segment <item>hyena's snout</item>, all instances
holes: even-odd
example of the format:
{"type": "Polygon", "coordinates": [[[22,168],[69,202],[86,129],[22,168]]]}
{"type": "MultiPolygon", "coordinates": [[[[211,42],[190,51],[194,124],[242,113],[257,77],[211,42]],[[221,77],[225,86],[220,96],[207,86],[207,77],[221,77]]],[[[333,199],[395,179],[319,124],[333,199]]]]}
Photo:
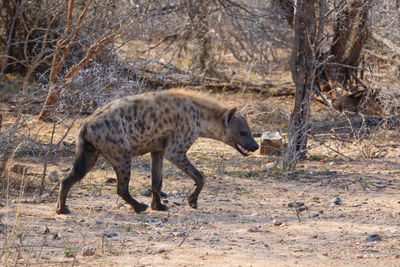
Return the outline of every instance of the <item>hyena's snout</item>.
{"type": "Polygon", "coordinates": [[[252,152],[256,151],[259,147],[258,143],[251,137],[253,136],[250,136],[246,138],[241,138],[240,143],[239,141],[236,145],[237,150],[242,154],[246,156],[248,156],[250,152],[252,152]]]}
{"type": "Polygon", "coordinates": [[[238,145],[245,149],[247,153],[246,153],[247,155],[249,151],[253,152],[257,150],[259,147],[256,141],[253,137],[249,136],[251,137],[245,139],[244,142],[241,143],[244,145],[238,144],[238,145]]]}
{"type": "Polygon", "coordinates": [[[255,151],[259,149],[259,146],[257,142],[252,138],[250,139],[252,140],[249,140],[246,146],[247,150],[254,152],[255,151]]]}

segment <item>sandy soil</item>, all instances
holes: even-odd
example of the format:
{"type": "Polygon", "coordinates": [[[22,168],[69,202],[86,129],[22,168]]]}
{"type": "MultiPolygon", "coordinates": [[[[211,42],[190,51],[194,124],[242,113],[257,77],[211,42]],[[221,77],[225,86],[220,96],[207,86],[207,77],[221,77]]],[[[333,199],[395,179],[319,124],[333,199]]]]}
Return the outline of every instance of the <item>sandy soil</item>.
{"type": "MultiPolygon", "coordinates": [[[[71,215],[55,215],[55,204],[57,192],[39,197],[36,187],[32,185],[23,195],[16,185],[0,199],[1,261],[4,265],[56,266],[310,266],[400,266],[400,174],[399,146],[390,143],[391,139],[371,138],[366,141],[343,142],[334,138],[327,138],[323,145],[310,139],[309,159],[299,162],[294,172],[283,173],[280,169],[279,157],[262,156],[256,153],[245,159],[233,149],[219,142],[203,139],[198,140],[189,152],[189,157],[207,178],[206,186],[199,198],[199,210],[190,209],[185,197],[193,187],[193,182],[169,163],[165,162],[163,191],[168,194],[167,202],[169,212],[149,211],[139,214],[134,213],[117,195],[115,183],[107,183],[107,179],[116,177],[111,168],[102,158],[83,181],[72,189],[68,201],[71,215]],[[302,212],[292,208],[287,205],[300,201],[308,208],[302,212]],[[366,242],[367,237],[373,234],[379,235],[380,241],[366,242]],[[332,205],[331,201],[337,197],[343,201],[340,205],[332,205]]],[[[131,192],[140,201],[150,203],[151,199],[140,194],[150,186],[150,166],[149,155],[133,159],[132,166],[131,192]]],[[[48,170],[57,170],[61,178],[67,174],[72,160],[73,148],[65,148],[65,152],[56,154],[50,160],[48,170]]],[[[35,162],[31,155],[21,154],[12,164],[18,163],[29,167],[31,172],[38,175],[43,171],[43,162],[35,162]]],[[[14,181],[20,179],[35,184],[39,178],[10,173],[8,178],[14,181]]],[[[255,130],[274,127],[256,123],[256,112],[250,112],[255,130]]],[[[50,135],[51,124],[36,126],[43,135],[50,135]]],[[[57,183],[46,180],[46,194],[50,193],[57,183]]],[[[263,107],[261,102],[253,102],[253,106],[259,106],[259,111],[278,111],[263,107]]],[[[74,128],[67,138],[68,143],[73,140],[74,128]]],[[[397,133],[388,131],[384,135],[397,137],[397,133]]]]}

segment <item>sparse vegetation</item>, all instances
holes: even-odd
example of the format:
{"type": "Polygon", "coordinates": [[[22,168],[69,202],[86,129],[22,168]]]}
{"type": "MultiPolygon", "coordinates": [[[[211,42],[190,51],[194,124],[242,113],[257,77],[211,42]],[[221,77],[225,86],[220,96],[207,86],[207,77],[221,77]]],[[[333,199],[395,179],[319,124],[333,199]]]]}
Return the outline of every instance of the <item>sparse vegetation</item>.
{"type": "MultiPolygon", "coordinates": [[[[282,0],[122,1],[0,0],[0,266],[113,265],[155,266],[214,265],[286,265],[290,266],[341,265],[395,266],[400,256],[399,230],[400,146],[399,103],[400,83],[400,20],[399,1],[319,0],[282,0]],[[198,140],[188,154],[207,179],[198,211],[188,207],[186,199],[193,187],[192,181],[168,162],[164,163],[164,189],[167,194],[168,211],[136,214],[117,196],[115,175],[112,167],[104,158],[100,159],[94,169],[70,194],[76,206],[72,215],[54,215],[59,181],[70,172],[76,143],[75,136],[81,122],[97,108],[113,99],[132,94],[177,87],[209,92],[230,105],[240,107],[240,114],[246,116],[257,138],[265,131],[279,131],[286,143],[282,156],[262,156],[257,153],[245,158],[227,146],[208,140],[198,140]],[[382,241],[365,243],[369,235],[378,236],[382,241]],[[330,201],[338,197],[344,202],[338,205],[330,201]]],[[[130,193],[145,203],[151,201],[140,193],[150,187],[150,156],[144,155],[132,161],[130,193]]]]}

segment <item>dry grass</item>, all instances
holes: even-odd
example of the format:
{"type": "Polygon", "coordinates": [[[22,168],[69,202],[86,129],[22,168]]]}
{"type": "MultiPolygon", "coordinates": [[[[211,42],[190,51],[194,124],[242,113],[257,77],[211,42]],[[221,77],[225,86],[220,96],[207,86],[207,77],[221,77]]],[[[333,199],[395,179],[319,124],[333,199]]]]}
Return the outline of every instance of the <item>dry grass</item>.
{"type": "MultiPolygon", "coordinates": [[[[193,182],[169,163],[165,162],[163,191],[168,194],[169,212],[148,211],[137,215],[117,196],[115,184],[106,183],[107,178],[116,177],[110,166],[102,159],[83,181],[72,189],[68,202],[72,215],[55,215],[56,194],[38,196],[38,178],[34,175],[18,175],[10,171],[3,182],[1,204],[1,260],[4,265],[89,266],[97,265],[104,266],[184,266],[231,265],[252,266],[322,265],[335,266],[341,265],[390,266],[397,264],[400,251],[398,226],[400,205],[396,197],[400,182],[397,176],[400,165],[397,129],[382,129],[356,139],[349,130],[334,134],[324,130],[323,115],[329,113],[321,106],[314,104],[317,141],[310,139],[309,159],[299,163],[295,171],[282,174],[279,158],[262,156],[257,154],[244,158],[232,149],[218,142],[204,139],[198,140],[189,152],[189,157],[207,178],[206,186],[199,198],[199,210],[192,210],[184,199],[193,186],[193,182]],[[297,214],[287,205],[292,202],[303,202],[309,209],[297,214]],[[376,232],[384,240],[366,243],[365,238],[376,232]],[[342,205],[330,207],[330,199],[340,197],[343,201],[342,205]]],[[[271,129],[284,129],[291,104],[289,100],[265,99],[250,94],[225,94],[228,104],[242,106],[256,132],[271,129]]],[[[146,155],[133,160],[131,192],[138,200],[149,203],[149,199],[139,193],[150,186],[150,157],[146,155]]],[[[66,174],[73,158],[73,147],[60,146],[48,162],[48,170],[57,170],[61,177],[66,174]]],[[[30,174],[42,174],[43,163],[22,146],[9,166],[17,163],[29,167],[30,174]]],[[[53,124],[39,123],[32,119],[24,126],[35,132],[43,140],[49,140],[53,124]]],[[[61,126],[56,130],[55,141],[62,137],[67,126],[61,126]]],[[[79,121],[68,134],[65,140],[71,143],[79,121]]],[[[46,194],[50,192],[57,183],[46,180],[46,194]]],[[[6,117],[5,124],[10,123],[13,117],[6,117]]]]}

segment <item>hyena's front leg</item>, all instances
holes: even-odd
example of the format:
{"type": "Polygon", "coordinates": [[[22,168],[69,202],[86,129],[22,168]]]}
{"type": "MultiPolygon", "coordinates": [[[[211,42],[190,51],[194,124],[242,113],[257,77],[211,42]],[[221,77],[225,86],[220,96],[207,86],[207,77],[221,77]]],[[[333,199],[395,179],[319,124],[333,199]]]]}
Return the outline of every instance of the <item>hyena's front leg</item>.
{"type": "Polygon", "coordinates": [[[188,199],[189,205],[193,208],[197,209],[197,203],[198,197],[204,185],[204,177],[189,160],[184,152],[179,154],[175,153],[170,153],[172,154],[167,153],[166,155],[167,159],[174,163],[176,166],[182,170],[195,181],[195,187],[194,191],[190,194],[188,199]]]}
{"type": "Polygon", "coordinates": [[[161,152],[153,152],[151,153],[152,161],[151,169],[152,181],[152,197],[151,208],[154,210],[166,211],[167,210],[167,206],[161,203],[161,199],[162,177],[162,169],[164,153],[163,151],[161,152]]]}
{"type": "Polygon", "coordinates": [[[116,173],[117,177],[117,192],[120,197],[124,199],[127,203],[131,205],[136,213],[139,213],[146,210],[148,206],[144,203],[140,203],[133,198],[132,197],[129,192],[129,185],[131,170],[131,159],[130,155],[126,155],[118,161],[119,160],[110,160],[110,164],[111,163],[116,173]]]}

